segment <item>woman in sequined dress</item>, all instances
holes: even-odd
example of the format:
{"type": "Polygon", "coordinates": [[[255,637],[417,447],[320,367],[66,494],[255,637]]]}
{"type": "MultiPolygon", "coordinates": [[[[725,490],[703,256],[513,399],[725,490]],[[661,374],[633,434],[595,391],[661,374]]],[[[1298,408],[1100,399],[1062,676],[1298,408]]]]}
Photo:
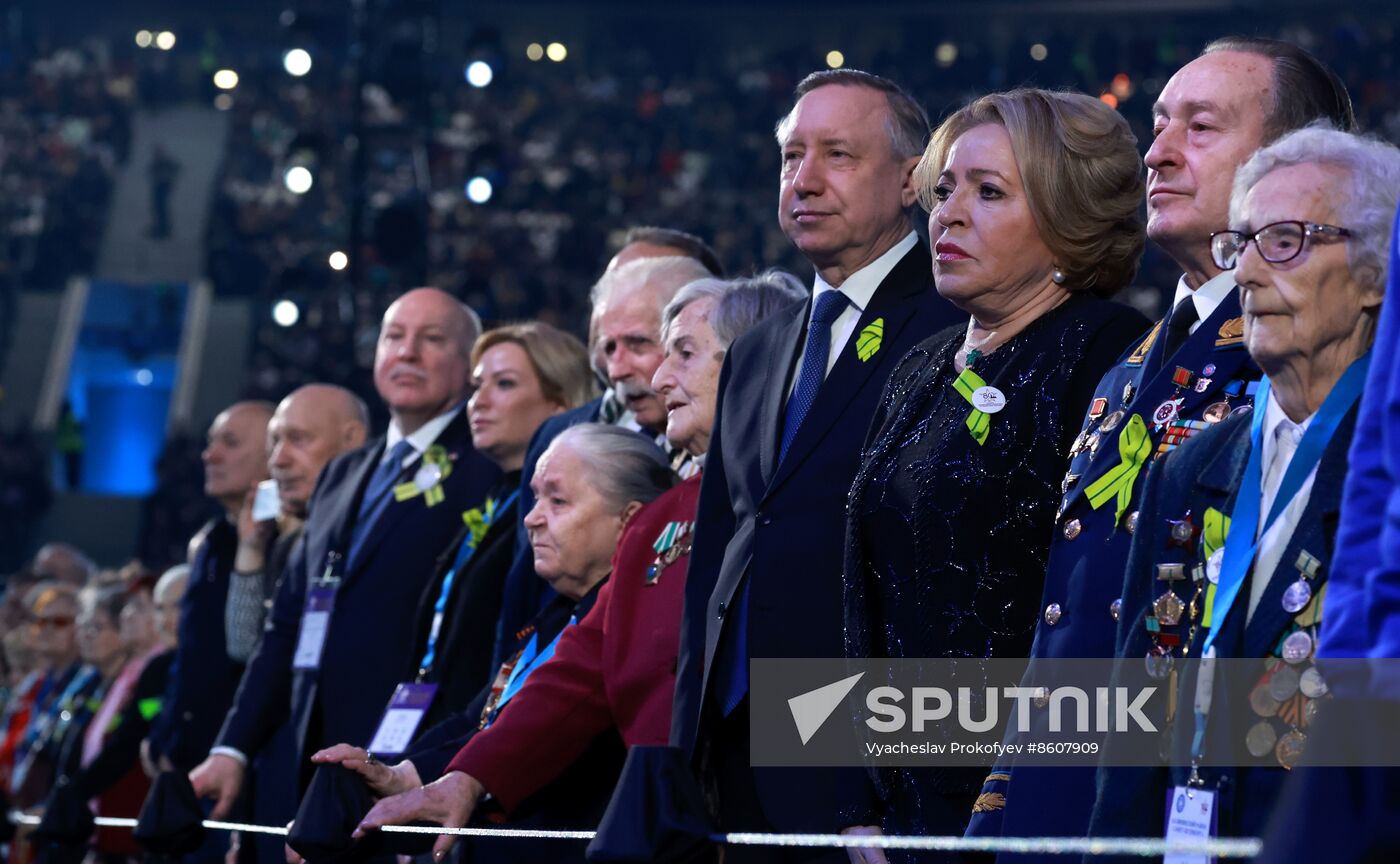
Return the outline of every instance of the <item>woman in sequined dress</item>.
{"type": "MultiPolygon", "coordinates": [[[[949,117],[935,132],[914,177],[928,211],[937,290],[971,317],[966,327],[951,328],[918,344],[893,372],[873,422],[850,498],[845,571],[846,633],[848,656],[878,658],[982,658],[1027,656],[1033,635],[1050,538],[1071,447],[1100,377],[1147,326],[1143,315],[1106,300],[1127,284],[1135,272],[1145,237],[1137,212],[1143,189],[1136,141],[1123,118],[1098,100],[1081,94],[1020,90],[982,97],[949,117]]],[[[884,811],[868,814],[870,830],[961,835],[985,773],[983,768],[900,769],[872,771],[884,811]]]]}

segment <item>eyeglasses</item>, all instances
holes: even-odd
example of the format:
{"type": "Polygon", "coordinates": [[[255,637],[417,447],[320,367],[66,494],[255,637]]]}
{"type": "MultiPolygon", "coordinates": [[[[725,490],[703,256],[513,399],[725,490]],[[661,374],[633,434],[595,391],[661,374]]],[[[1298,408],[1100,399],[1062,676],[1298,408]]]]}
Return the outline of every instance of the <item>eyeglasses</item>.
{"type": "Polygon", "coordinates": [[[1324,237],[1338,238],[1352,236],[1348,229],[1335,226],[1297,221],[1282,221],[1267,225],[1252,234],[1230,230],[1213,233],[1211,237],[1211,250],[1214,263],[1223,270],[1231,270],[1236,267],[1246,245],[1251,241],[1255,242],[1259,254],[1266,262],[1277,264],[1285,263],[1298,256],[1304,247],[1306,240],[1324,237]]]}
{"type": "Polygon", "coordinates": [[[75,618],[71,616],[54,616],[52,617],[32,617],[29,622],[32,627],[37,630],[42,630],[46,629],[59,630],[66,629],[72,626],[75,622],[75,618]]]}

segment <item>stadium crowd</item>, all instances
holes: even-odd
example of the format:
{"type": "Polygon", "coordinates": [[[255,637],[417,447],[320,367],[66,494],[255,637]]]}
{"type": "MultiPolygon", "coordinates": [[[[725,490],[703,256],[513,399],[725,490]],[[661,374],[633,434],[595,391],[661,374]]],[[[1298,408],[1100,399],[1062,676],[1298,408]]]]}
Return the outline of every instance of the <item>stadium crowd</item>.
{"type": "MultiPolygon", "coordinates": [[[[285,112],[305,111],[313,95],[271,96],[240,111],[241,155],[221,184],[211,252],[215,278],[307,292],[309,328],[262,339],[248,395],[212,420],[202,453],[204,493],[218,512],[187,539],[187,562],[163,572],[100,573],[78,550],[51,544],[6,584],[5,692],[0,769],[12,805],[43,817],[10,840],[11,860],[125,860],[140,854],[130,831],[92,830],[92,815],[142,816],[144,849],[191,860],[325,861],[453,854],[470,861],[715,860],[709,830],[996,837],[1166,836],[1162,804],[1177,788],[1213,798],[1219,835],[1266,838],[1262,860],[1383,860],[1394,851],[1392,771],[1365,773],[1366,809],[1331,791],[1335,775],[1302,767],[1317,703],[1397,699],[1386,681],[1328,680],[1327,658],[1389,657],[1395,650],[1394,434],[1399,148],[1361,131],[1394,122],[1393,107],[1291,42],[1228,36],[1191,55],[1165,57],[1148,125],[1132,123],[1095,93],[908,80],[913,93],[959,107],[937,124],[892,80],[845,68],[792,78],[732,75],[734,91],[625,73],[560,85],[578,112],[563,127],[488,109],[485,95],[457,95],[434,139],[434,185],[461,188],[457,137],[485,133],[516,160],[495,213],[434,190],[427,200],[425,288],[394,281],[351,293],[309,263],[346,209],[332,171],[313,200],[254,185],[287,150],[285,112]],[[976,767],[770,768],[752,745],[751,658],[1117,658],[1132,658],[1189,710],[1158,717],[1177,759],[1139,769],[988,762],[976,767]],[[593,843],[396,835],[376,829],[412,823],[600,830],[593,843]],[[1267,700],[1209,702],[1227,682],[1173,671],[1179,659],[1251,657],[1267,700]],[[1149,247],[1175,287],[1156,322],[1114,299],[1134,285],[1149,247]],[[189,830],[204,815],[292,827],[282,839],[189,830]],[[1349,828],[1345,852],[1329,832],[1300,833],[1298,815],[1349,828]],[[694,212],[696,222],[655,228],[651,205],[694,212]],[[566,286],[583,265],[596,273],[583,308],[566,286]],[[722,260],[773,265],[757,275],[725,278],[722,260]],[[656,158],[620,167],[609,142],[656,158]],[[569,203],[555,214],[530,209],[534,200],[569,203]],[[1247,746],[1253,762],[1212,759],[1247,746]],[[719,157],[708,140],[744,142],[719,157]]],[[[728,846],[723,861],[885,861],[875,841],[848,849],[728,846]]],[[[385,159],[375,169],[386,190],[413,166],[385,159]]],[[[179,532],[166,520],[160,556],[179,532]]]]}

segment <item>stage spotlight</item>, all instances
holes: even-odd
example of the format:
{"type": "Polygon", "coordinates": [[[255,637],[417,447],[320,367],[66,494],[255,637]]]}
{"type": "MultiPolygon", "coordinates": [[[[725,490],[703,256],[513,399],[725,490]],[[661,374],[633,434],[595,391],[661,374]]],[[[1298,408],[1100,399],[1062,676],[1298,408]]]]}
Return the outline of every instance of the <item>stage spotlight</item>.
{"type": "Polygon", "coordinates": [[[331,268],[336,271],[344,271],[348,265],[348,257],[345,252],[337,250],[329,254],[328,263],[331,268]]]}
{"type": "Polygon", "coordinates": [[[239,77],[235,70],[225,68],[216,71],[213,77],[213,83],[218,88],[225,91],[235,89],[239,82],[239,77]]]}
{"type": "Polygon", "coordinates": [[[218,111],[229,111],[233,106],[233,99],[231,95],[227,93],[221,93],[215,97],[213,105],[218,111]]]}
{"type": "Polygon", "coordinates": [[[1030,48],[1029,52],[1032,59],[1037,62],[1044,61],[1048,55],[1048,49],[1043,43],[1035,43],[1030,48]]]}
{"type": "Polygon", "coordinates": [[[313,175],[309,169],[300,165],[295,165],[287,169],[284,174],[284,183],[287,189],[297,195],[304,194],[311,189],[314,181],[313,175]]]}
{"type": "Polygon", "coordinates": [[[838,50],[832,50],[827,53],[825,60],[829,68],[834,69],[842,67],[845,63],[845,58],[843,53],[838,50]]]}
{"type": "Polygon", "coordinates": [[[276,302],[272,309],[272,316],[275,323],[283,327],[290,327],[296,324],[300,317],[300,311],[298,305],[290,299],[283,299],[276,302]]]}
{"type": "Polygon", "coordinates": [[[533,42],[526,47],[526,56],[531,61],[538,61],[544,58],[545,50],[541,43],[533,42]]]}
{"type": "Polygon", "coordinates": [[[1119,100],[1112,92],[1105,92],[1098,98],[1110,107],[1116,109],[1119,107],[1119,100]]]}
{"type": "Polygon", "coordinates": [[[565,44],[558,42],[552,42],[547,46],[546,51],[547,55],[551,61],[557,62],[561,62],[566,59],[568,53],[565,44]]]}
{"type": "Polygon", "coordinates": [[[150,31],[142,29],[135,34],[135,42],[138,47],[143,49],[148,48],[152,45],[154,37],[150,31]]]}
{"type": "Polygon", "coordinates": [[[958,54],[957,46],[951,42],[945,42],[939,44],[936,49],[935,56],[937,63],[940,67],[949,67],[956,61],[958,54]]]}
{"type": "Polygon", "coordinates": [[[312,59],[309,52],[301,48],[293,48],[285,53],[283,57],[284,70],[289,74],[295,77],[302,77],[309,73],[312,67],[312,59]]]}
{"type": "Polygon", "coordinates": [[[489,201],[493,193],[493,187],[490,181],[484,177],[478,176],[473,178],[466,184],[465,193],[469,200],[477,204],[483,204],[489,201]]]}
{"type": "Polygon", "coordinates": [[[150,386],[153,382],[153,373],[148,368],[140,368],[134,373],[135,380],[138,385],[143,387],[150,386]]]}
{"type": "Polygon", "coordinates": [[[486,61],[478,60],[467,65],[465,72],[465,78],[468,83],[477,88],[483,88],[490,84],[494,76],[492,68],[486,61]]]}
{"type": "Polygon", "coordinates": [[[167,51],[172,50],[176,43],[176,35],[170,31],[162,31],[155,36],[155,44],[161,50],[167,51]]]}

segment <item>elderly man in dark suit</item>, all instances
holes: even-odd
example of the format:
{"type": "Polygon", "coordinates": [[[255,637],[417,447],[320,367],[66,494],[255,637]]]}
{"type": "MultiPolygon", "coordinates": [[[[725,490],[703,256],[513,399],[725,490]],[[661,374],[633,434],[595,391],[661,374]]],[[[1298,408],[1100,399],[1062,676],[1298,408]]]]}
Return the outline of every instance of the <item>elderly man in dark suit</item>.
{"type": "Polygon", "coordinates": [[[368,741],[408,659],[409,641],[395,637],[411,631],[417,602],[440,554],[460,527],[463,508],[482,499],[499,476],[497,468],[473,449],[463,408],[469,381],[469,355],[481,327],[474,313],[442,290],[420,287],[401,296],[384,314],[375,360],[375,383],[392,416],[387,434],[328,463],[311,499],[302,542],[285,569],[264,636],[246,672],[236,700],[207,759],[190,774],[199,795],[217,798],[214,815],[225,813],[242,786],[246,763],[290,715],[303,779],[310,777],[305,757],[330,742],[368,741]]]}
{"type": "MultiPolygon", "coordinates": [[[[912,345],[962,317],[933,292],[930,255],[910,225],[915,191],[910,179],[929,132],[923,109],[893,83],[868,73],[845,70],[812,74],[796,88],[797,104],[776,130],[783,157],[778,218],[785,232],[817,270],[811,300],[774,315],[733,344],[723,366],[717,417],[702,483],[682,629],[672,742],[692,753],[725,830],[837,832],[859,808],[842,801],[850,789],[865,788],[835,770],[750,768],[747,665],[750,657],[843,657],[841,564],[846,498],[871,417],[890,370],[912,345]]],[[[735,860],[790,860],[776,850],[738,847],[726,851],[735,860]]],[[[821,851],[801,850],[791,858],[824,857],[821,851]]],[[[824,856],[844,860],[845,852],[827,850],[824,856]]]]}

